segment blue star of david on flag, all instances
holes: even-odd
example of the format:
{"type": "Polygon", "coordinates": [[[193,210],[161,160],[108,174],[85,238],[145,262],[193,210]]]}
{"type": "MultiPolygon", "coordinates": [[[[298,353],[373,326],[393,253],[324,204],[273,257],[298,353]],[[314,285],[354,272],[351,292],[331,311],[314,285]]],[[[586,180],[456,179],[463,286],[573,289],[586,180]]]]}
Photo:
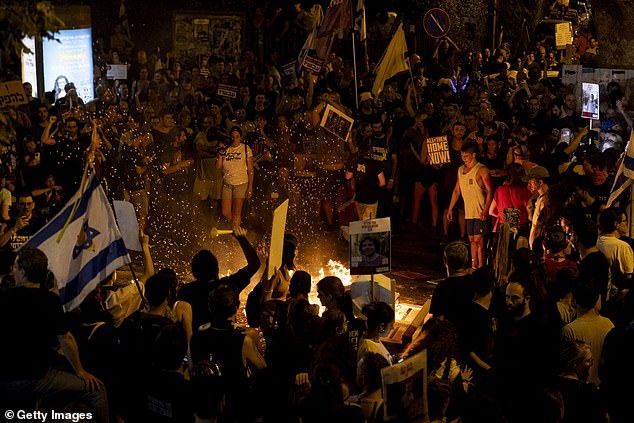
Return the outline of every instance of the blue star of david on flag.
{"type": "Polygon", "coordinates": [[[78,236],[77,245],[73,249],[73,259],[75,259],[80,255],[82,250],[94,249],[94,238],[101,233],[88,225],[88,221],[86,220],[83,225],[79,235],[78,236]]]}

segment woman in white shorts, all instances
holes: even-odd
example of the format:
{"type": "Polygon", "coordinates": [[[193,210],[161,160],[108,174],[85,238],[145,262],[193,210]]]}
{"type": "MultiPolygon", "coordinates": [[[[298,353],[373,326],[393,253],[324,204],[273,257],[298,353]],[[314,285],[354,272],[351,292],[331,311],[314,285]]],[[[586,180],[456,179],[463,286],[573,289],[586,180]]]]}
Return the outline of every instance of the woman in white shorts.
{"type": "Polygon", "coordinates": [[[251,199],[253,183],[253,172],[252,151],[247,145],[242,143],[242,132],[239,127],[235,126],[230,129],[230,135],[231,143],[224,152],[220,152],[216,165],[218,169],[222,169],[223,175],[223,185],[221,205],[222,213],[231,224],[233,228],[240,227],[242,207],[245,199],[251,199]]]}

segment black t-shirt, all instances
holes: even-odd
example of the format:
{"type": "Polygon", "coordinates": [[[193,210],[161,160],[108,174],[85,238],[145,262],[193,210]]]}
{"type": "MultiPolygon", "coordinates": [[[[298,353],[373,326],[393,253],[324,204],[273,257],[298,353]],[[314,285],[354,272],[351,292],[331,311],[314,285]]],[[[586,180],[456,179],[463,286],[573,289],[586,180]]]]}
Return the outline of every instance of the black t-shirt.
{"type": "Polygon", "coordinates": [[[373,204],[378,201],[379,193],[379,182],[378,175],[383,171],[380,163],[371,159],[357,155],[348,163],[347,171],[353,173],[355,185],[355,200],[360,203],[367,204],[373,204]]]}
{"type": "Polygon", "coordinates": [[[136,167],[145,167],[142,156],[138,149],[132,146],[124,145],[122,151],[120,163],[120,169],[122,173],[125,188],[130,192],[138,191],[144,189],[144,180],[143,175],[137,173],[136,167]]]}
{"type": "Polygon", "coordinates": [[[182,374],[172,371],[160,370],[156,370],[149,375],[143,388],[143,400],[144,408],[142,415],[144,416],[143,421],[160,423],[163,422],[174,422],[185,423],[194,421],[192,397],[192,389],[189,383],[182,374]]]}
{"type": "Polygon", "coordinates": [[[225,382],[226,395],[225,412],[227,416],[235,417],[250,414],[249,403],[252,399],[248,389],[248,372],[242,361],[242,350],[246,335],[244,331],[240,328],[230,326],[228,322],[221,327],[209,327],[193,334],[190,345],[192,359],[195,364],[205,360],[209,360],[218,366],[225,382]]]}
{"type": "Polygon", "coordinates": [[[593,186],[590,189],[590,195],[595,198],[595,200],[601,204],[606,204],[610,195],[612,185],[610,181],[606,181],[602,184],[593,186]]]}
{"type": "Polygon", "coordinates": [[[67,323],[59,296],[49,291],[33,288],[16,287],[0,292],[0,338],[5,341],[0,349],[0,380],[4,381],[25,380],[35,380],[43,377],[57,354],[54,349],[58,344],[57,336],[65,334],[68,330],[67,323]]]}
{"type": "Polygon", "coordinates": [[[53,157],[54,168],[51,169],[55,177],[55,180],[59,182],[62,187],[69,192],[75,192],[80,186],[84,164],[84,159],[85,153],[91,141],[89,136],[80,136],[74,140],[64,137],[57,139],[54,146],[53,157]]]}
{"type": "Polygon", "coordinates": [[[559,376],[554,387],[561,393],[563,401],[564,417],[562,422],[567,423],[592,423],[605,421],[605,417],[607,410],[603,395],[601,395],[597,386],[591,383],[587,383],[577,380],[566,378],[559,376]]]}
{"type": "Polygon", "coordinates": [[[190,304],[192,308],[192,327],[195,333],[200,326],[211,321],[211,313],[208,306],[208,298],[211,291],[222,284],[226,284],[234,287],[240,293],[249,283],[252,275],[246,267],[233,274],[222,278],[218,280],[206,281],[197,280],[186,284],[181,287],[177,298],[190,304]]]}
{"type": "Polygon", "coordinates": [[[473,352],[481,359],[489,364],[492,364],[493,356],[493,342],[496,329],[496,321],[491,311],[474,302],[470,302],[464,309],[456,325],[459,331],[463,354],[464,358],[469,359],[469,352],[473,352]]]}
{"type": "Polygon", "coordinates": [[[430,313],[436,316],[443,316],[454,323],[458,322],[462,320],[461,316],[470,304],[475,293],[472,276],[470,275],[464,275],[462,276],[451,276],[440,282],[436,287],[432,296],[430,308],[430,313]]]}

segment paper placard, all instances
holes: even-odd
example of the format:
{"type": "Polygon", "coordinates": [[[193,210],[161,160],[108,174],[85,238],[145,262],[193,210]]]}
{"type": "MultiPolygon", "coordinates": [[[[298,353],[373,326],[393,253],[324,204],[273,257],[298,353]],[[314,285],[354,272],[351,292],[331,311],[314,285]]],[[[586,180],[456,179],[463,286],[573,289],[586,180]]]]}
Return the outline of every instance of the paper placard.
{"type": "Polygon", "coordinates": [[[280,268],[282,264],[282,258],[284,237],[289,201],[288,198],[273,211],[273,218],[268,265],[267,279],[270,279],[274,274],[276,268],[280,268]]]}
{"type": "Polygon", "coordinates": [[[321,72],[324,62],[324,60],[316,57],[313,57],[309,55],[305,56],[302,62],[302,67],[306,69],[315,73],[317,73],[321,72]]]}
{"type": "Polygon", "coordinates": [[[113,205],[118,225],[125,245],[128,250],[138,251],[142,251],[142,249],[139,238],[139,227],[137,217],[132,203],[126,201],[114,200],[113,205]]]}
{"type": "Polygon", "coordinates": [[[381,369],[383,399],[385,403],[384,412],[384,421],[429,422],[427,399],[427,367],[426,349],[402,362],[381,369]]]}
{"type": "Polygon", "coordinates": [[[296,74],[295,70],[296,68],[296,61],[293,61],[289,63],[282,66],[283,74],[289,76],[295,76],[296,74]]]}
{"type": "Polygon", "coordinates": [[[579,77],[581,66],[577,65],[564,65],[563,67],[561,79],[564,86],[573,85],[577,85],[579,77]]]}
{"type": "Polygon", "coordinates": [[[572,44],[573,39],[572,32],[571,24],[568,22],[561,23],[555,24],[555,42],[557,49],[565,49],[567,45],[572,44]]]}
{"type": "Polygon", "coordinates": [[[349,247],[350,263],[350,275],[370,275],[380,273],[388,273],[391,269],[391,237],[390,218],[383,218],[351,222],[349,235],[350,241],[349,247]]]}
{"type": "Polygon", "coordinates": [[[227,98],[236,99],[238,94],[238,87],[233,85],[222,84],[218,84],[218,88],[217,93],[219,96],[227,98]]]}
{"type": "Polygon", "coordinates": [[[427,146],[427,152],[430,164],[435,165],[443,164],[448,163],[451,161],[447,136],[442,136],[436,137],[427,138],[426,142],[427,146]]]}
{"type": "Polygon", "coordinates": [[[28,103],[23,87],[22,82],[18,80],[14,81],[0,82],[0,107],[16,106],[28,103]]]}
{"type": "Polygon", "coordinates": [[[323,114],[320,125],[334,135],[340,138],[344,141],[346,141],[350,135],[354,120],[343,112],[332,105],[328,104],[323,114]]]}
{"type": "Polygon", "coordinates": [[[122,80],[127,79],[127,65],[123,64],[108,64],[107,67],[107,71],[106,73],[107,79],[122,80]]]}

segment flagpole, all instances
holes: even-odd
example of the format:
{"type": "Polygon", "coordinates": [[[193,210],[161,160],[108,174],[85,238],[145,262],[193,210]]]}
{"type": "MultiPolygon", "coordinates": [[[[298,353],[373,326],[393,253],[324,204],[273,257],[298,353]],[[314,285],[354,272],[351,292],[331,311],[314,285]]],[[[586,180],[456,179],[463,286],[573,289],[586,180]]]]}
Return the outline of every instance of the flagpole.
{"type": "Polygon", "coordinates": [[[355,88],[355,101],[356,109],[358,112],[359,108],[359,102],[357,71],[356,49],[355,37],[355,33],[353,31],[352,34],[352,45],[353,57],[353,61],[355,88]]]}
{"type": "Polygon", "coordinates": [[[634,187],[631,183],[630,186],[630,214],[628,222],[629,230],[630,228],[628,236],[632,239],[632,206],[634,206],[634,187]]]}
{"type": "Polygon", "coordinates": [[[131,261],[128,265],[132,275],[132,277],[134,281],[140,296],[143,305],[147,305],[147,301],[140,287],[140,284],[137,277],[132,265],[131,261]]]}

